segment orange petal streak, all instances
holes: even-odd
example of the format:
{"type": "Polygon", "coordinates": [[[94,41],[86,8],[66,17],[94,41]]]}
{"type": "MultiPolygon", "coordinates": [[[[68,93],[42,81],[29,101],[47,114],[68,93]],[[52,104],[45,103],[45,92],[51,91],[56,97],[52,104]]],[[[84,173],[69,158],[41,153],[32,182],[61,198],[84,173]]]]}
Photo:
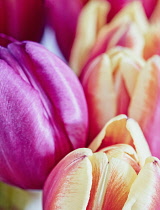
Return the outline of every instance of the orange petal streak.
{"type": "Polygon", "coordinates": [[[128,194],[129,194],[130,188],[132,184],[136,178],[137,177],[136,173],[130,165],[124,161],[120,159],[114,158],[112,158],[109,163],[108,171],[106,179],[106,193],[104,198],[104,202],[102,208],[102,209],[115,210],[121,210],[124,205],[125,201],[126,202],[128,194]]]}

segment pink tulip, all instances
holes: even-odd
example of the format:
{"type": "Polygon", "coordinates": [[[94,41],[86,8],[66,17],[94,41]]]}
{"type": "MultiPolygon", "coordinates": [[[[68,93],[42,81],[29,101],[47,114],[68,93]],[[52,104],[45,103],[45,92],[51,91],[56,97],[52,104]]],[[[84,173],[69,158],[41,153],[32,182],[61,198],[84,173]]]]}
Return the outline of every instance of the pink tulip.
{"type": "Polygon", "coordinates": [[[112,132],[107,130],[109,136],[124,141],[127,136],[131,135],[136,147],[136,151],[130,146],[126,144],[114,145],[110,147],[106,147],[102,150],[95,153],[87,148],[78,149],[70,153],[60,161],[50,174],[45,184],[43,194],[43,204],[44,210],[49,210],[62,209],[69,210],[74,207],[78,210],[88,210],[105,209],[122,210],[131,209],[133,205],[137,209],[158,209],[160,208],[158,196],[160,191],[160,186],[159,182],[160,174],[160,160],[154,157],[150,157],[150,153],[147,147],[146,141],[143,138],[138,126],[132,119],[128,119],[127,128],[123,124],[121,127],[121,121],[119,124],[122,130],[113,127],[112,132]],[[119,137],[119,130],[122,135],[119,137]],[[135,170],[139,167],[139,171],[135,170]]]}
{"type": "Polygon", "coordinates": [[[8,0],[4,0],[6,1],[1,0],[0,3],[0,32],[13,37],[18,40],[27,40],[40,41],[43,32],[44,22],[44,5],[43,1],[39,0],[33,0],[35,1],[30,0],[24,1],[26,0],[20,0],[22,1],[14,0],[12,1],[8,0]]]}
{"type": "Polygon", "coordinates": [[[1,141],[0,158],[0,180],[23,188],[30,188],[34,189],[41,188],[47,176],[56,163],[69,152],[74,149],[86,146],[86,139],[88,123],[86,103],[82,89],[76,77],[70,69],[57,57],[39,44],[32,42],[27,42],[9,44],[7,48],[0,47],[0,68],[1,72],[0,77],[0,137],[1,141]]]}

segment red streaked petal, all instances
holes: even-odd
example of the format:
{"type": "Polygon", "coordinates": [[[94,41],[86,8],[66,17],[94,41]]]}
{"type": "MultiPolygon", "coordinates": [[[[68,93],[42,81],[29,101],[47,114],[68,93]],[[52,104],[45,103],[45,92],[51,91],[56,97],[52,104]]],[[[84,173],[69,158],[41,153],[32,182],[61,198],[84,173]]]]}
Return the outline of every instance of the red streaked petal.
{"type": "Polygon", "coordinates": [[[132,184],[136,178],[137,177],[136,173],[130,165],[121,159],[113,158],[109,161],[108,171],[106,179],[106,191],[103,204],[102,209],[119,210],[121,210],[123,206],[127,199],[128,194],[130,190],[130,188],[132,184]]]}
{"type": "Polygon", "coordinates": [[[137,121],[141,127],[150,147],[152,154],[158,157],[160,157],[159,151],[160,139],[159,131],[160,117],[160,64],[160,58],[159,56],[155,56],[150,59],[149,59],[144,68],[141,72],[137,81],[137,83],[131,102],[129,109],[129,117],[131,117],[137,121]]]}

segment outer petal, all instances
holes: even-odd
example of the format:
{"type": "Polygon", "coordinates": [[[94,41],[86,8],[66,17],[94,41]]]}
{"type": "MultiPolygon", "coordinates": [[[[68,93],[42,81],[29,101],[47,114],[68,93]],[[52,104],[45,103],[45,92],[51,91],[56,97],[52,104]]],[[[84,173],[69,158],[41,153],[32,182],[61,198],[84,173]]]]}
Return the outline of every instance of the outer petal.
{"type": "Polygon", "coordinates": [[[155,156],[160,157],[159,151],[160,139],[159,141],[160,135],[159,131],[160,117],[160,109],[159,111],[160,103],[160,67],[159,62],[160,64],[160,58],[159,56],[155,56],[149,60],[143,70],[140,74],[137,83],[132,99],[129,109],[129,116],[136,120],[140,125],[151,149],[151,151],[155,156]]]}
{"type": "Polygon", "coordinates": [[[8,35],[13,37],[18,40],[27,40],[40,41],[42,35],[44,22],[44,2],[40,0],[33,1],[31,0],[26,1],[24,0],[20,1],[16,0],[13,1],[7,0],[3,1],[0,1],[0,33],[4,33],[8,35]]]}
{"type": "Polygon", "coordinates": [[[87,149],[79,149],[74,151],[65,157],[53,170],[49,176],[45,184],[44,189],[43,205],[45,210],[63,209],[68,210],[72,209],[74,206],[78,210],[85,210],[89,199],[92,182],[92,166],[90,161],[88,157],[93,155],[92,154],[91,150],[87,149]]]}
{"type": "Polygon", "coordinates": [[[1,138],[0,171],[0,179],[7,182],[17,185],[23,188],[41,188],[48,174],[55,164],[66,154],[75,148],[84,146],[86,141],[87,127],[87,113],[85,101],[83,93],[79,83],[71,70],[57,58],[38,44],[29,42],[21,44],[12,44],[9,46],[10,56],[7,50],[2,50],[0,58],[7,58],[5,62],[1,59],[0,89],[1,93],[0,96],[1,100],[0,109],[0,121],[1,129],[0,134],[1,138]],[[18,60],[16,61],[13,56],[18,60]]]}
{"type": "Polygon", "coordinates": [[[138,209],[140,210],[149,209],[147,210],[158,209],[156,210],[160,209],[159,197],[160,191],[160,182],[159,184],[160,176],[160,162],[157,158],[153,157],[148,157],[144,166],[141,170],[132,186],[131,187],[130,192],[128,196],[128,198],[123,208],[123,210],[133,209],[134,210],[138,209]]]}
{"type": "Polygon", "coordinates": [[[70,62],[70,64],[72,68],[76,73],[79,77],[82,68],[87,59],[88,55],[96,40],[98,32],[105,23],[106,19],[107,11],[108,13],[109,6],[107,2],[101,1],[89,1],[83,9],[79,17],[75,40],[71,51],[70,62]]]}
{"type": "Polygon", "coordinates": [[[83,78],[82,83],[86,97],[88,105],[89,117],[89,141],[92,141],[94,137],[98,134],[107,121],[111,119],[112,117],[116,115],[116,108],[117,110],[116,103],[116,95],[113,82],[111,64],[109,59],[107,55],[103,54],[104,55],[100,56],[96,59],[91,64],[87,70],[83,78]]]}
{"type": "Polygon", "coordinates": [[[40,45],[35,43],[29,42],[25,42],[21,44],[13,44],[9,46],[10,51],[15,57],[22,66],[26,72],[28,70],[28,76],[31,75],[35,80],[38,84],[33,83],[34,88],[38,90],[37,86],[40,85],[40,92],[44,97],[43,89],[45,93],[50,98],[45,98],[47,102],[49,100],[52,105],[56,111],[55,116],[58,120],[59,116],[61,119],[61,125],[62,123],[72,144],[74,149],[85,146],[86,140],[87,131],[88,123],[88,117],[86,103],[83,91],[81,86],[78,80],[72,71],[60,59],[55,56],[50,52],[40,45]],[[43,54],[43,57],[40,56],[43,54]]]}

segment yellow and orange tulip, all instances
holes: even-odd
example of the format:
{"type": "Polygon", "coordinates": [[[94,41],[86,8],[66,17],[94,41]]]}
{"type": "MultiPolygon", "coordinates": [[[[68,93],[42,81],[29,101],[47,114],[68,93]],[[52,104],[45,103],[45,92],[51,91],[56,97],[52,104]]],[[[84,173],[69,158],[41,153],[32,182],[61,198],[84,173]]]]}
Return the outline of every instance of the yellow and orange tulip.
{"type": "Polygon", "coordinates": [[[160,145],[160,131],[159,133],[160,116],[160,56],[156,55],[152,57],[147,61],[144,60],[130,51],[129,49],[116,47],[118,48],[111,49],[107,54],[105,53],[99,56],[92,61],[84,73],[82,80],[82,84],[85,92],[88,105],[90,127],[89,136],[90,142],[98,134],[108,120],[119,114],[125,114],[138,122],[142,129],[152,151],[154,156],[160,157],[159,149],[160,145]]]}
{"type": "MultiPolygon", "coordinates": [[[[160,162],[156,157],[151,157],[145,139],[142,140],[142,134],[138,126],[132,119],[128,119],[130,125],[128,125],[130,131],[129,132],[132,137],[136,145],[141,143],[144,153],[134,149],[130,146],[126,144],[116,145],[110,147],[102,148],[104,149],[95,153],[90,149],[86,148],[78,149],[70,153],[62,160],[59,163],[52,171],[47,180],[44,187],[43,200],[43,206],[44,210],[49,210],[62,209],[69,210],[73,208],[77,210],[99,210],[106,209],[115,210],[141,209],[156,209],[160,208],[158,196],[160,189],[159,179],[160,177],[160,162]]],[[[115,137],[115,133],[118,138],[126,138],[127,136],[126,129],[121,121],[120,125],[123,136],[118,136],[118,132],[115,127],[113,134],[109,133],[113,137],[115,137]]]]}
{"type": "MultiPolygon", "coordinates": [[[[158,35],[160,32],[160,23],[158,13],[154,12],[152,18],[148,20],[143,7],[140,1],[134,1],[128,4],[115,15],[111,22],[105,24],[105,19],[108,13],[109,9],[109,4],[105,1],[91,1],[83,8],[79,18],[76,35],[73,46],[71,51],[70,60],[70,64],[72,68],[76,73],[79,76],[83,74],[86,68],[93,59],[112,48],[116,46],[126,47],[132,49],[134,53],[146,59],[150,58],[155,54],[160,54],[160,39],[158,35]],[[100,7],[107,8],[102,12],[97,12],[93,13],[93,7],[96,12],[100,7]],[[103,23],[101,25],[98,23],[103,23]]],[[[158,9],[158,2],[157,7],[158,9]]]]}

